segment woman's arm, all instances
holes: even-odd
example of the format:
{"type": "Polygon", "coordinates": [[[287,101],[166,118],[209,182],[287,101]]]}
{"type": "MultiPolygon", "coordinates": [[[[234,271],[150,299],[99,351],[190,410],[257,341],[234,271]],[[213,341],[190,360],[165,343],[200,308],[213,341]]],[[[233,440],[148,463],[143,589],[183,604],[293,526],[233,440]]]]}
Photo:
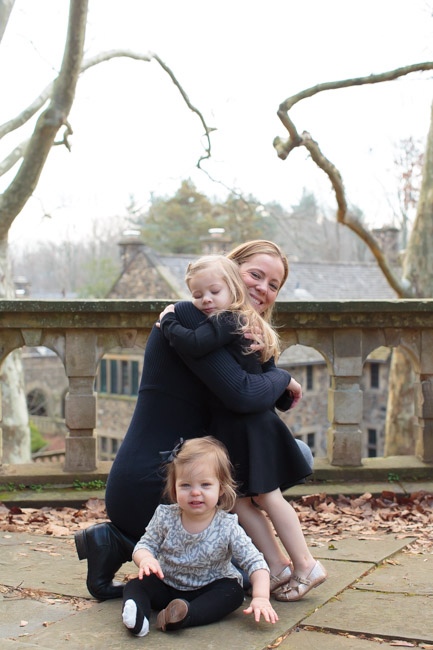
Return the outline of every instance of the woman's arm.
{"type": "Polygon", "coordinates": [[[218,316],[212,316],[195,329],[186,328],[180,324],[175,312],[165,313],[160,322],[160,328],[172,347],[179,353],[191,356],[192,358],[197,359],[232,342],[235,335],[236,337],[236,325],[234,320],[230,314],[221,314],[218,316]]]}
{"type": "MultiPolygon", "coordinates": [[[[288,372],[278,368],[274,368],[262,374],[250,374],[243,370],[231,354],[226,349],[222,348],[199,359],[194,359],[188,355],[179,355],[192,372],[209,388],[212,393],[219,397],[227,408],[235,412],[241,413],[260,412],[272,407],[285,390],[291,378],[288,372]]],[[[185,327],[195,329],[206,317],[189,302],[181,302],[176,304],[176,312],[180,323],[185,327]]]]}

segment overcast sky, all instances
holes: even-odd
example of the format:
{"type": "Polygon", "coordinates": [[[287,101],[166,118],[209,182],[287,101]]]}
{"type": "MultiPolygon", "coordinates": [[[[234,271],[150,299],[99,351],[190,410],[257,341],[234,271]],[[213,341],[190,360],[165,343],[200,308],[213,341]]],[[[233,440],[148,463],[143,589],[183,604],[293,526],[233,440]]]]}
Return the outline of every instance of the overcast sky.
{"type": "MultiPolygon", "coordinates": [[[[263,202],[275,200],[287,208],[299,200],[303,186],[316,193],[318,199],[331,208],[335,205],[328,180],[309,160],[304,149],[294,151],[285,162],[279,160],[271,143],[276,135],[287,136],[276,115],[279,103],[290,95],[319,82],[361,76],[432,59],[433,3],[421,0],[249,0],[91,0],[86,41],[87,56],[106,49],[127,48],[143,52],[154,51],[171,67],[195,106],[202,112],[208,124],[217,129],[212,135],[212,160],[203,165],[213,177],[263,202]]],[[[105,63],[87,72],[79,82],[70,121],[74,131],[71,154],[62,146],[53,150],[34,195],[15,222],[10,234],[12,242],[71,236],[84,232],[92,218],[124,217],[130,194],[144,207],[152,196],[174,193],[182,179],[190,177],[205,194],[225,198],[228,190],[211,182],[194,166],[203,151],[202,124],[187,108],[174,85],[156,62],[144,63],[124,59],[105,63]]],[[[398,140],[412,136],[426,139],[433,93],[432,73],[424,73],[386,84],[329,92],[297,104],[292,115],[299,130],[308,130],[343,175],[349,200],[365,211],[368,222],[377,226],[392,220],[388,201],[395,190],[393,160],[398,140]]],[[[0,51],[2,87],[0,122],[5,122],[31,102],[56,74],[61,63],[69,2],[65,0],[17,0],[0,51]]],[[[1,159],[29,132],[27,128],[4,139],[0,152],[1,159]]],[[[0,181],[0,190],[13,177],[11,173],[0,181]]]]}

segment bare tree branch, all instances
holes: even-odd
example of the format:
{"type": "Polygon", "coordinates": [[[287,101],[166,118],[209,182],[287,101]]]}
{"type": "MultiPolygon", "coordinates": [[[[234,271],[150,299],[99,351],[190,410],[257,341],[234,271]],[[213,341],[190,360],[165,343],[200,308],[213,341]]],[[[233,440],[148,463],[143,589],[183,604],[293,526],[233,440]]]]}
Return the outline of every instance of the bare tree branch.
{"type": "MultiPolygon", "coordinates": [[[[35,99],[30,105],[19,114],[4,124],[0,125],[0,138],[25,124],[30,119],[42,108],[52,95],[55,80],[49,83],[40,94],[35,99]]],[[[82,62],[79,74],[80,74],[97,65],[115,58],[125,57],[150,62],[153,56],[147,54],[142,54],[136,53],[130,50],[119,49],[102,52],[82,62]]]]}
{"type": "Polygon", "coordinates": [[[211,148],[210,133],[216,128],[208,127],[202,113],[195,107],[191,103],[187,95],[171,70],[154,52],[152,56],[168,74],[178,89],[187,105],[191,111],[197,114],[202,124],[205,131],[205,137],[207,141],[207,145],[205,148],[206,154],[200,157],[197,166],[201,170],[201,161],[211,158],[211,148]]]}
{"type": "Polygon", "coordinates": [[[35,129],[25,152],[22,163],[15,177],[7,189],[0,197],[0,237],[5,238],[12,223],[34,191],[48,155],[50,151],[59,128],[66,123],[74,98],[76,85],[80,71],[83,51],[87,16],[88,0],[75,0],[70,3],[68,30],[64,55],[60,72],[54,84],[52,96],[49,106],[40,116],[36,124],[35,129]]]}
{"type": "MultiPolygon", "coordinates": [[[[178,89],[186,104],[191,111],[197,114],[204,128],[206,141],[205,154],[198,159],[197,166],[202,171],[206,171],[201,168],[201,162],[211,157],[211,148],[210,133],[216,129],[208,126],[202,113],[191,103],[187,94],[177,79],[173,72],[161,59],[156,53],[148,53],[142,54],[129,50],[119,49],[102,52],[84,61],[80,69],[80,75],[92,67],[111,60],[114,58],[128,58],[140,61],[150,62],[154,59],[170,77],[175,85],[178,89]]],[[[0,138],[23,125],[37,113],[48,100],[52,93],[55,82],[53,80],[32,103],[18,115],[9,121],[0,126],[0,138]]],[[[60,142],[54,144],[65,144],[70,149],[67,138],[60,142]]],[[[73,133],[71,129],[66,135],[73,133]]]]}
{"type": "Polygon", "coordinates": [[[30,140],[27,139],[17,146],[0,164],[0,177],[9,171],[23,156],[26,148],[30,140]]]}
{"type": "Polygon", "coordinates": [[[15,0],[0,0],[0,44],[1,42],[7,26],[10,15],[14,6],[15,0]]]}
{"type": "Polygon", "coordinates": [[[309,152],[313,160],[327,175],[331,182],[335,193],[337,204],[337,221],[352,229],[365,242],[372,252],[390,285],[400,297],[410,298],[414,296],[414,290],[405,281],[400,279],[388,262],[372,233],[364,227],[360,221],[348,213],[347,203],[343,181],[340,172],[322,153],[318,144],[306,130],[300,136],[294,123],[288,113],[295,104],[302,100],[313,96],[323,91],[384,82],[393,80],[411,73],[433,69],[433,61],[410,65],[378,74],[344,80],[322,83],[304,90],[288,98],[280,104],[277,114],[290,135],[288,139],[275,138],[273,144],[279,158],[285,160],[293,149],[303,145],[309,152]]]}

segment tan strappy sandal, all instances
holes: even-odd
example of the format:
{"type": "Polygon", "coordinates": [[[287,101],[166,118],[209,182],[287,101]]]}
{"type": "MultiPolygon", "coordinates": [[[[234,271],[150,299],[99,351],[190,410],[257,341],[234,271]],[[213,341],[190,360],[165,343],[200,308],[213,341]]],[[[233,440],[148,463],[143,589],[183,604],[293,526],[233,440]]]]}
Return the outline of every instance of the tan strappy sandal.
{"type": "Polygon", "coordinates": [[[274,598],[279,601],[286,602],[294,602],[299,600],[305,596],[311,589],[320,585],[327,579],[328,575],[327,571],[319,561],[316,562],[313,568],[306,578],[301,578],[294,574],[291,575],[291,580],[296,581],[299,585],[293,586],[287,583],[275,591],[273,593],[274,598]]]}

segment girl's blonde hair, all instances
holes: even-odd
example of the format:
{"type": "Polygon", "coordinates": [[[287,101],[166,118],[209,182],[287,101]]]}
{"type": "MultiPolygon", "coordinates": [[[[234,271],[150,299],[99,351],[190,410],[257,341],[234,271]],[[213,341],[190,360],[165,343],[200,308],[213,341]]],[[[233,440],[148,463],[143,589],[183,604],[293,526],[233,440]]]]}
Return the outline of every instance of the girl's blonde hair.
{"type": "MultiPolygon", "coordinates": [[[[248,292],[240,273],[238,264],[227,257],[222,255],[208,255],[188,264],[185,280],[189,288],[192,278],[201,272],[214,269],[220,279],[225,282],[231,295],[232,302],[224,309],[234,313],[238,321],[238,329],[241,334],[247,331],[253,335],[252,341],[264,346],[261,350],[261,359],[263,363],[273,356],[277,359],[279,352],[279,343],[277,334],[258,312],[254,308],[250,301],[248,292]]],[[[250,347],[245,347],[245,353],[250,354],[254,352],[250,347]]]]}
{"type": "MultiPolygon", "coordinates": [[[[238,246],[228,253],[227,257],[235,261],[239,266],[247,261],[253,256],[260,254],[264,254],[269,255],[278,259],[282,262],[284,270],[283,278],[279,290],[283,286],[287,279],[289,271],[289,266],[287,258],[278,245],[271,241],[265,240],[253,240],[244,243],[238,246]]],[[[270,305],[261,316],[266,320],[264,321],[270,322],[272,312],[274,305],[270,305]]]]}
{"type": "Polygon", "coordinates": [[[232,466],[225,447],[221,442],[210,436],[205,437],[186,440],[175,457],[167,466],[166,482],[164,494],[171,502],[176,502],[176,478],[180,469],[188,465],[193,465],[204,462],[212,464],[217,479],[218,479],[222,493],[219,499],[218,507],[228,512],[233,509],[236,499],[235,483],[232,474],[232,466]]]}

